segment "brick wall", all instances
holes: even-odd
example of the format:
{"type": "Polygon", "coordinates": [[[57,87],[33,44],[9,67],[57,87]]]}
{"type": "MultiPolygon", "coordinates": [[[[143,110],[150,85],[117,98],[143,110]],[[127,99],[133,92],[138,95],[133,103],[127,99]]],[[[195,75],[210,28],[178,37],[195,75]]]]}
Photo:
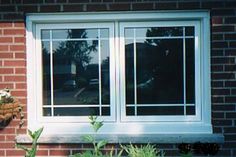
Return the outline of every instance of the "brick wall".
{"type": "MultiPolygon", "coordinates": [[[[236,157],[236,1],[224,0],[165,0],[36,0],[0,0],[0,88],[8,87],[13,89],[12,94],[18,98],[24,106],[27,98],[26,91],[26,77],[25,26],[24,21],[25,17],[25,13],[36,12],[77,12],[96,11],[155,10],[180,10],[203,9],[207,9],[211,10],[211,33],[211,61],[212,93],[212,118],[214,133],[223,133],[225,136],[225,144],[221,145],[221,150],[217,156],[231,157],[236,157]]],[[[18,127],[19,119],[14,119],[8,126],[0,129],[0,156],[23,156],[23,152],[15,148],[14,143],[15,134],[26,133],[27,123],[21,129],[18,127]]],[[[79,150],[87,149],[91,146],[82,144],[78,145],[49,144],[45,145],[40,145],[38,155],[43,156],[66,156],[79,150]]],[[[177,145],[164,144],[159,146],[166,151],[166,155],[171,156],[176,156],[177,152],[177,145]]],[[[27,119],[26,109],[25,105],[24,109],[25,118],[27,119]]],[[[119,146],[114,145],[116,149],[119,146]]],[[[112,148],[109,145],[107,149],[112,148]]]]}

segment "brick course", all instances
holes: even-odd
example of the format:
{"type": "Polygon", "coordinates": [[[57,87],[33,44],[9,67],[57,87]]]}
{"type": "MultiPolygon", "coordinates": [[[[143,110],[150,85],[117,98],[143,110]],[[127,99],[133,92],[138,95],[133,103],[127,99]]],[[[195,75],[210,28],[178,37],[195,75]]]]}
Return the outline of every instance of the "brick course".
{"type": "MultiPolygon", "coordinates": [[[[25,13],[53,12],[75,12],[98,11],[117,11],[154,10],[176,10],[209,9],[211,12],[211,63],[212,107],[212,115],[213,129],[215,133],[223,133],[225,136],[225,143],[221,146],[221,150],[217,156],[228,157],[236,157],[236,32],[236,1],[232,0],[192,0],[190,1],[180,0],[104,0],[16,0],[0,0],[0,88],[8,87],[13,89],[13,95],[20,99],[24,106],[27,98],[26,91],[26,68],[25,21],[25,13]]],[[[17,118],[4,128],[0,128],[0,156],[23,156],[23,151],[16,149],[14,143],[15,135],[19,133],[26,133],[27,122],[22,129],[18,128],[19,119],[17,118]]],[[[76,145],[50,144],[43,144],[39,146],[38,156],[63,156],[90,148],[92,146],[80,144],[76,145]]],[[[165,150],[167,156],[177,156],[178,152],[176,145],[165,144],[159,146],[165,150]]],[[[25,118],[27,118],[26,110],[27,106],[24,109],[25,118]]],[[[118,149],[118,145],[111,145],[118,149]]],[[[112,149],[108,145],[107,149],[112,149]]]]}

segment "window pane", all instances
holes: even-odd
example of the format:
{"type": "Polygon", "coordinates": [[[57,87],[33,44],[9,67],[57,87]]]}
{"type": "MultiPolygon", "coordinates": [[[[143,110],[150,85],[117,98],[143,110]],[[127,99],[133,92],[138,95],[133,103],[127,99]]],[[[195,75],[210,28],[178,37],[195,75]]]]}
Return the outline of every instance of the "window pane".
{"type": "Polygon", "coordinates": [[[151,27],[147,28],[136,28],[136,37],[161,37],[166,36],[164,37],[177,36],[182,36],[183,34],[183,27],[151,27]]]}
{"type": "Polygon", "coordinates": [[[125,43],[125,73],[126,79],[125,77],[126,85],[126,104],[134,104],[134,42],[133,44],[132,40],[126,40],[125,43]]]}
{"type": "Polygon", "coordinates": [[[43,116],[51,116],[51,108],[43,108],[43,116]]]}
{"type": "Polygon", "coordinates": [[[99,108],[97,107],[85,107],[81,108],[77,107],[78,108],[74,107],[72,108],[55,108],[54,115],[57,116],[82,116],[95,115],[99,115],[99,108]]]}
{"type": "Polygon", "coordinates": [[[187,106],[186,109],[186,114],[189,115],[195,115],[195,106],[187,106]]]}
{"type": "Polygon", "coordinates": [[[163,115],[184,115],[184,107],[182,106],[153,106],[151,107],[137,107],[137,111],[138,115],[146,116],[163,115]]]}
{"type": "Polygon", "coordinates": [[[98,29],[59,29],[57,30],[53,30],[52,33],[52,38],[55,39],[71,39],[80,38],[78,39],[85,38],[98,38],[98,29]]]}
{"type": "Polygon", "coordinates": [[[103,38],[109,38],[109,29],[100,29],[100,37],[103,38]]]}
{"type": "Polygon", "coordinates": [[[193,26],[191,27],[185,27],[185,35],[188,36],[194,36],[194,27],[193,26]]]}
{"type": "Polygon", "coordinates": [[[43,71],[43,105],[51,105],[51,85],[50,80],[51,80],[50,63],[50,47],[49,42],[45,42],[47,41],[43,42],[42,43],[42,55],[43,71]]]}
{"type": "Polygon", "coordinates": [[[131,37],[132,39],[134,36],[134,28],[126,28],[125,31],[125,37],[127,38],[131,37]]]}
{"type": "Polygon", "coordinates": [[[190,39],[186,39],[186,103],[190,104],[194,104],[195,102],[195,65],[195,60],[194,53],[195,55],[194,44],[194,38],[190,39]]]}
{"type": "Polygon", "coordinates": [[[137,83],[137,104],[161,104],[175,103],[173,104],[183,103],[183,43],[182,39],[161,39],[163,40],[149,41],[140,40],[136,43],[137,55],[137,77],[136,75],[137,83]]]}
{"type": "Polygon", "coordinates": [[[50,31],[48,30],[42,30],[41,33],[41,38],[44,39],[50,39],[50,31]]]}
{"type": "Polygon", "coordinates": [[[98,54],[98,46],[95,42],[91,41],[61,41],[53,42],[53,70],[54,92],[54,105],[89,104],[99,104],[99,89],[98,54]]]}
{"type": "Polygon", "coordinates": [[[101,89],[102,95],[102,104],[110,104],[110,81],[109,77],[110,79],[109,73],[110,75],[109,62],[110,64],[109,57],[109,40],[102,40],[101,43],[101,81],[102,91],[101,89]]]}

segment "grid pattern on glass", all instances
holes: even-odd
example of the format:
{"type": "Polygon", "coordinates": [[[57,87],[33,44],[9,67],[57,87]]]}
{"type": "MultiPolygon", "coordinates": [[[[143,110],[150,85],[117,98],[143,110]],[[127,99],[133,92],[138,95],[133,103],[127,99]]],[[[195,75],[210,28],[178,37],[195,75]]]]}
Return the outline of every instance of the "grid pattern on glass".
{"type": "Polygon", "coordinates": [[[126,101],[126,116],[137,116],[170,115],[195,115],[196,106],[195,105],[195,73],[194,69],[195,65],[194,56],[195,52],[194,45],[194,26],[181,26],[176,27],[140,27],[126,28],[124,29],[125,39],[125,77],[126,85],[125,83],[126,101]]]}
{"type": "Polygon", "coordinates": [[[43,73],[43,116],[86,116],[91,115],[110,116],[110,85],[109,38],[109,29],[101,28],[103,29],[92,28],[94,29],[45,29],[41,30],[42,51],[43,73]]]}

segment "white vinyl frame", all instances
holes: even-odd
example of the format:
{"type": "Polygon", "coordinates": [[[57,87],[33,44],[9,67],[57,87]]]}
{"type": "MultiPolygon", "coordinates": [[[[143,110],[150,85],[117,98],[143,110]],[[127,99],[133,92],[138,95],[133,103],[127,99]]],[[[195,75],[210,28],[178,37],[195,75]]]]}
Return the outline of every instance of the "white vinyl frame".
{"type": "Polygon", "coordinates": [[[112,34],[110,36],[110,49],[113,57],[110,62],[110,68],[112,71],[110,75],[112,83],[114,87],[111,86],[112,92],[112,116],[107,119],[102,119],[105,117],[99,117],[105,122],[99,133],[104,134],[157,134],[161,133],[170,134],[189,134],[212,133],[211,117],[210,82],[210,20],[209,12],[205,11],[164,11],[160,12],[154,11],[150,12],[109,12],[73,13],[58,13],[46,14],[42,13],[36,14],[27,14],[26,21],[26,34],[27,56],[27,90],[28,96],[27,98],[28,128],[34,130],[44,125],[44,130],[43,134],[55,136],[57,134],[87,134],[93,132],[85,117],[81,119],[78,117],[50,117],[42,117],[42,79],[40,67],[42,63],[40,57],[41,49],[38,30],[47,27],[50,29],[63,28],[91,28],[109,28],[112,34]],[[124,64],[122,46],[122,27],[126,25],[141,23],[151,23],[154,22],[164,25],[169,23],[184,26],[190,25],[188,23],[196,22],[195,31],[200,33],[199,38],[195,38],[195,50],[197,57],[195,60],[195,66],[199,72],[195,81],[199,86],[197,90],[199,94],[196,100],[197,108],[195,117],[190,116],[169,118],[157,119],[157,116],[146,119],[133,119],[124,115],[124,83],[122,79],[124,72],[124,64]],[[185,21],[184,25],[181,21],[185,21]],[[151,120],[153,118],[156,120],[151,120]]]}

